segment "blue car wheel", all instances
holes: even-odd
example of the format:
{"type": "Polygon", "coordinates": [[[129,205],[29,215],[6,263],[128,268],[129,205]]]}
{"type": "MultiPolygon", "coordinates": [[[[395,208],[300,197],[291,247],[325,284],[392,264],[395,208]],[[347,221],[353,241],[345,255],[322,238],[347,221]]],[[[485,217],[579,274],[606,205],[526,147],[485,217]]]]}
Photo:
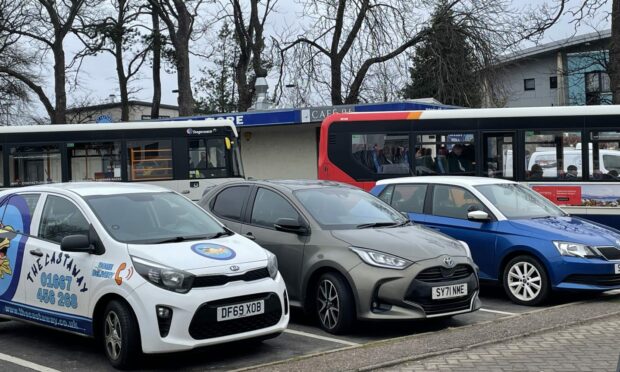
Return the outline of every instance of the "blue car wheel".
{"type": "Polygon", "coordinates": [[[536,258],[525,255],[521,255],[510,260],[506,266],[503,273],[503,285],[506,292],[510,299],[514,302],[521,305],[534,306],[538,305],[546,301],[550,293],[550,285],[547,273],[544,267],[536,258]]]}

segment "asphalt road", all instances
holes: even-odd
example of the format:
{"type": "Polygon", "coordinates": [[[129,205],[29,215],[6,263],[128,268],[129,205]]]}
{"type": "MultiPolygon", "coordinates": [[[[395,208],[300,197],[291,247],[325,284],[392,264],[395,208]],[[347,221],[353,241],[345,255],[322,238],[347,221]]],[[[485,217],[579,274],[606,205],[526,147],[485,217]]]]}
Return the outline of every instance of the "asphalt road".
{"type": "MultiPolygon", "coordinates": [[[[500,290],[490,287],[483,287],[482,298],[484,308],[474,313],[461,315],[448,319],[402,322],[360,323],[352,334],[345,336],[334,336],[320,330],[301,311],[293,311],[289,330],[279,337],[259,344],[237,343],[199,349],[188,352],[173,354],[151,355],[144,358],[140,365],[143,370],[178,371],[230,370],[250,368],[269,363],[344,349],[351,349],[374,342],[419,334],[431,334],[437,331],[452,329],[474,324],[483,324],[513,317],[517,314],[539,310],[512,304],[500,290]]],[[[0,371],[75,371],[79,370],[102,371],[112,370],[99,347],[94,340],[14,321],[0,323],[0,371]]],[[[565,294],[556,296],[545,308],[551,308],[582,301],[594,303],[604,301],[601,295],[565,294]]]]}

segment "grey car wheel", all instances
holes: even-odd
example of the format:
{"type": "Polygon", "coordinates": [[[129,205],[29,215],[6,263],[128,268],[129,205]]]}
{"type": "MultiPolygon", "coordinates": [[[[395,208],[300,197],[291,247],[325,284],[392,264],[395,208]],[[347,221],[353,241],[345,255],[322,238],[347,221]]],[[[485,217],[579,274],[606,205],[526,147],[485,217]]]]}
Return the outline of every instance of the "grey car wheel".
{"type": "Polygon", "coordinates": [[[317,317],[322,328],[326,331],[334,334],[338,334],[346,332],[350,329],[355,319],[354,299],[348,286],[344,279],[340,275],[333,273],[326,273],[321,276],[317,284],[315,293],[316,305],[315,303],[317,317]]]}

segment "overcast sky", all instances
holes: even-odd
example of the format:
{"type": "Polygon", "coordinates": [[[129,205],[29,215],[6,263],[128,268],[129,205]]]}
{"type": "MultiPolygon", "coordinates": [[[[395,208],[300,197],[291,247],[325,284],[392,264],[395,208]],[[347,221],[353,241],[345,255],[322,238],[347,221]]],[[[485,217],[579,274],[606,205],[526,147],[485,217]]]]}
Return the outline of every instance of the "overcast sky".
{"type": "MultiPolygon", "coordinates": [[[[75,92],[69,92],[69,106],[79,98],[88,97],[94,102],[98,103],[108,98],[110,94],[116,94],[119,101],[114,58],[107,53],[86,59],[81,67],[79,78],[80,86],[75,92]]],[[[299,19],[303,16],[300,12],[300,7],[291,0],[280,0],[278,7],[278,14],[271,18],[273,23],[269,25],[268,33],[285,26],[286,21],[299,19]]],[[[138,80],[131,84],[141,90],[131,98],[144,101],[151,101],[152,97],[151,70],[149,66],[145,64],[138,80]]],[[[563,17],[560,22],[545,34],[543,42],[550,42],[566,38],[575,34],[575,25],[570,23],[570,17],[563,17]]],[[[177,88],[176,76],[162,71],[162,103],[169,104],[176,104],[176,94],[171,91],[177,88]]],[[[609,22],[604,19],[583,23],[576,33],[582,34],[609,28],[609,22]]],[[[199,69],[207,63],[203,59],[193,56],[191,60],[192,76],[195,78],[199,76],[199,69]]],[[[80,46],[78,41],[70,37],[65,43],[68,59],[80,46]]],[[[200,41],[192,46],[197,52],[206,47],[205,43],[200,41]]],[[[602,11],[606,13],[611,10],[611,0],[602,11]]],[[[520,5],[527,2],[521,0],[513,0],[514,4],[520,5]]],[[[533,0],[526,3],[541,3],[545,0],[533,0]]],[[[51,95],[53,91],[52,85],[48,85],[47,90],[51,95]]],[[[579,0],[573,0],[572,7],[579,4],[579,0]]],[[[524,43],[523,47],[533,46],[524,43]]],[[[34,103],[39,102],[33,97],[34,103]]],[[[271,93],[274,86],[270,86],[271,93]]],[[[48,79],[50,84],[53,79],[48,79]]]]}

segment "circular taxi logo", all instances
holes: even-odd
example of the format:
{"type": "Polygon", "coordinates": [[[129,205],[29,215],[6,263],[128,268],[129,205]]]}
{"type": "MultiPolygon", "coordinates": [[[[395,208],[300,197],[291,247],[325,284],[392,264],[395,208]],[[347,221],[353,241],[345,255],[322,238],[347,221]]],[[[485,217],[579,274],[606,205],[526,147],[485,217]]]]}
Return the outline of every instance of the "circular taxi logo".
{"type": "Polygon", "coordinates": [[[221,245],[209,243],[200,243],[192,245],[191,247],[194,252],[202,256],[218,260],[229,260],[235,257],[236,255],[235,251],[227,247],[221,245]]]}

